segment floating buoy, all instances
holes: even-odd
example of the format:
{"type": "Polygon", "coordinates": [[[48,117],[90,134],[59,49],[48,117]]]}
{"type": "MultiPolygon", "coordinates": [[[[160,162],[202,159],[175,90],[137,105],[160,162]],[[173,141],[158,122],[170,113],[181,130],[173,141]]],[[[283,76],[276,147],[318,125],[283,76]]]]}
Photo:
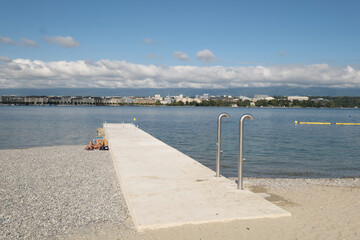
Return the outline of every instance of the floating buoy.
{"type": "MultiPolygon", "coordinates": [[[[331,123],[329,122],[301,122],[295,121],[295,124],[306,124],[321,125],[331,125],[331,123]]],[[[360,125],[360,123],[334,123],[337,125],[360,125]]]]}
{"type": "Polygon", "coordinates": [[[336,123],[336,125],[360,125],[360,123],[336,123]]]}
{"type": "Polygon", "coordinates": [[[136,120],[136,118],[133,118],[134,123],[136,120]]]}
{"type": "Polygon", "coordinates": [[[307,124],[322,125],[331,125],[331,123],[329,122],[298,122],[301,124],[307,124]]]}

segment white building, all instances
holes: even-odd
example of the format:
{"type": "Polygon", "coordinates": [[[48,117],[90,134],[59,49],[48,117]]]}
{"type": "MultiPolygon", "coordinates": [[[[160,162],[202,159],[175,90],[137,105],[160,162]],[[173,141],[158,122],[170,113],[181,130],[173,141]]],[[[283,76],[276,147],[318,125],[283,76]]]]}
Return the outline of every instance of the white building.
{"type": "Polygon", "coordinates": [[[122,97],[121,99],[121,103],[130,104],[131,104],[135,103],[134,99],[131,97],[122,97]]]}
{"type": "Polygon", "coordinates": [[[48,98],[44,96],[28,96],[24,98],[24,102],[27,103],[33,104],[35,105],[40,104],[38,105],[47,104],[48,102],[48,98]]]}
{"type": "Polygon", "coordinates": [[[265,100],[270,101],[276,99],[273,97],[266,97],[265,100]]]}
{"type": "Polygon", "coordinates": [[[239,96],[239,100],[240,99],[243,101],[247,100],[251,101],[251,98],[244,96],[239,96]]]}
{"type": "Polygon", "coordinates": [[[203,102],[200,100],[202,99],[196,98],[184,97],[186,98],[182,98],[180,101],[184,102],[182,103],[190,102],[194,102],[194,101],[198,103],[199,103],[203,102]]]}
{"type": "Polygon", "coordinates": [[[296,100],[301,101],[305,101],[309,100],[309,97],[303,96],[288,96],[288,98],[287,99],[292,102],[292,101],[296,100]]]}
{"type": "Polygon", "coordinates": [[[200,99],[204,100],[208,100],[210,97],[208,93],[204,93],[201,97],[200,95],[200,99]]]}
{"type": "Polygon", "coordinates": [[[252,101],[255,102],[259,100],[268,100],[266,101],[274,100],[274,98],[267,95],[254,95],[254,99],[253,97],[252,101]]]}
{"type": "Polygon", "coordinates": [[[162,100],[160,101],[162,105],[163,104],[171,104],[173,100],[172,99],[172,98],[168,96],[166,97],[162,100]]]}

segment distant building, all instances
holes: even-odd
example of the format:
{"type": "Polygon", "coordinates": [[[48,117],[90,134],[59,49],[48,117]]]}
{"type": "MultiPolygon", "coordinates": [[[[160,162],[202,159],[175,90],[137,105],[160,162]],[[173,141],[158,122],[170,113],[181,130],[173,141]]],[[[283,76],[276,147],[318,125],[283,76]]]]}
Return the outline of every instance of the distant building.
{"type": "Polygon", "coordinates": [[[149,97],[144,97],[140,98],[135,98],[134,100],[136,104],[154,104],[155,102],[155,100],[149,97]]]}
{"type": "Polygon", "coordinates": [[[311,99],[311,101],[316,102],[327,102],[330,100],[322,98],[318,98],[316,99],[311,99]]]}
{"type": "Polygon", "coordinates": [[[74,97],[68,96],[62,96],[60,102],[61,105],[71,105],[72,103],[72,98],[74,97]]]}
{"type": "Polygon", "coordinates": [[[95,104],[98,105],[102,105],[103,103],[103,98],[101,97],[94,97],[95,104]]]}
{"type": "Polygon", "coordinates": [[[48,103],[51,104],[61,104],[61,97],[53,96],[52,96],[48,98],[48,103]]]}
{"type": "Polygon", "coordinates": [[[240,99],[243,101],[247,100],[251,101],[251,98],[244,96],[239,96],[239,100],[240,99]]]}
{"type": "Polygon", "coordinates": [[[120,105],[118,104],[122,103],[122,98],[120,97],[112,97],[108,100],[108,104],[115,105],[120,105]]]}
{"type": "Polygon", "coordinates": [[[266,95],[263,95],[255,94],[253,98],[256,99],[260,100],[265,99],[270,96],[266,95]]]}
{"type": "Polygon", "coordinates": [[[300,101],[305,101],[309,100],[309,97],[303,96],[288,96],[287,99],[292,102],[295,100],[300,101]]]}
{"type": "Polygon", "coordinates": [[[200,95],[200,99],[203,100],[208,100],[210,97],[208,93],[204,93],[201,97],[200,95]]]}
{"type": "Polygon", "coordinates": [[[161,102],[160,100],[161,104],[171,104],[173,101],[174,100],[170,97],[169,96],[165,97],[161,102]]]}
{"type": "Polygon", "coordinates": [[[47,104],[48,102],[48,97],[44,96],[26,96],[24,99],[25,104],[29,104],[40,105],[47,104]]]}
{"type": "Polygon", "coordinates": [[[254,99],[253,97],[252,101],[255,102],[259,100],[265,100],[269,101],[274,100],[274,98],[267,95],[254,95],[254,99]]]}
{"type": "Polygon", "coordinates": [[[121,100],[121,102],[127,104],[131,104],[135,103],[134,99],[130,97],[123,97],[121,100]]]}
{"type": "Polygon", "coordinates": [[[190,102],[188,103],[192,102],[201,103],[202,102],[201,99],[195,98],[185,97],[180,100],[178,101],[182,101],[183,103],[190,102]]]}
{"type": "Polygon", "coordinates": [[[94,105],[95,103],[95,102],[94,98],[90,97],[74,97],[76,98],[72,98],[72,104],[75,105],[94,105]]]}
{"type": "Polygon", "coordinates": [[[24,97],[13,95],[4,95],[6,96],[2,96],[2,103],[5,104],[23,104],[24,102],[24,97]]]}

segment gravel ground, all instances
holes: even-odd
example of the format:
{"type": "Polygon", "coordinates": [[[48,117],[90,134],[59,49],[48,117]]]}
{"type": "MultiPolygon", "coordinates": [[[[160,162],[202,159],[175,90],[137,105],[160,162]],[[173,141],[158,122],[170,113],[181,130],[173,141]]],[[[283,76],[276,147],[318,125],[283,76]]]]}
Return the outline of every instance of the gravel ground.
{"type": "Polygon", "coordinates": [[[0,239],[63,239],[74,234],[79,235],[81,231],[85,232],[91,229],[96,232],[100,232],[104,229],[117,228],[121,233],[121,229],[135,233],[124,202],[110,155],[109,151],[83,151],[84,146],[56,146],[54,147],[44,147],[25,149],[0,150],[0,239]]]}
{"type": "MultiPolygon", "coordinates": [[[[0,150],[0,239],[157,239],[157,237],[138,234],[134,228],[121,192],[109,151],[83,151],[84,146],[55,146],[23,149],[0,150]]],[[[360,178],[328,179],[284,179],[244,178],[244,187],[260,186],[272,189],[283,189],[305,188],[312,185],[360,187],[360,178]]]]}

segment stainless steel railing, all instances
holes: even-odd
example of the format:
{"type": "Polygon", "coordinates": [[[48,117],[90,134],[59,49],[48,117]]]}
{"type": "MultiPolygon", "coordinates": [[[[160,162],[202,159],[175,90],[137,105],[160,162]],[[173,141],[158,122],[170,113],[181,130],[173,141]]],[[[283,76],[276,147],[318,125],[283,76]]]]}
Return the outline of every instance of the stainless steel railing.
{"type": "MultiPolygon", "coordinates": [[[[244,123],[245,119],[254,120],[253,116],[249,114],[244,114],[239,121],[239,138],[238,159],[238,179],[237,188],[241,190],[244,190],[243,185],[243,161],[244,163],[245,159],[243,156],[243,143],[244,123]]],[[[220,177],[220,160],[222,151],[221,148],[221,119],[225,117],[229,119],[230,115],[226,113],[223,113],[219,115],[217,123],[217,147],[216,168],[216,177],[220,177]]]]}
{"type": "Polygon", "coordinates": [[[221,120],[224,116],[225,117],[228,119],[230,118],[230,115],[226,113],[223,113],[219,115],[217,123],[217,150],[216,167],[216,177],[219,177],[220,175],[220,157],[222,152],[221,147],[221,120]]]}
{"type": "Polygon", "coordinates": [[[243,190],[243,160],[244,162],[243,153],[243,139],[244,127],[244,123],[245,119],[247,119],[254,120],[253,116],[249,114],[246,114],[242,116],[239,122],[239,145],[238,164],[238,181],[237,188],[243,190]]]}

